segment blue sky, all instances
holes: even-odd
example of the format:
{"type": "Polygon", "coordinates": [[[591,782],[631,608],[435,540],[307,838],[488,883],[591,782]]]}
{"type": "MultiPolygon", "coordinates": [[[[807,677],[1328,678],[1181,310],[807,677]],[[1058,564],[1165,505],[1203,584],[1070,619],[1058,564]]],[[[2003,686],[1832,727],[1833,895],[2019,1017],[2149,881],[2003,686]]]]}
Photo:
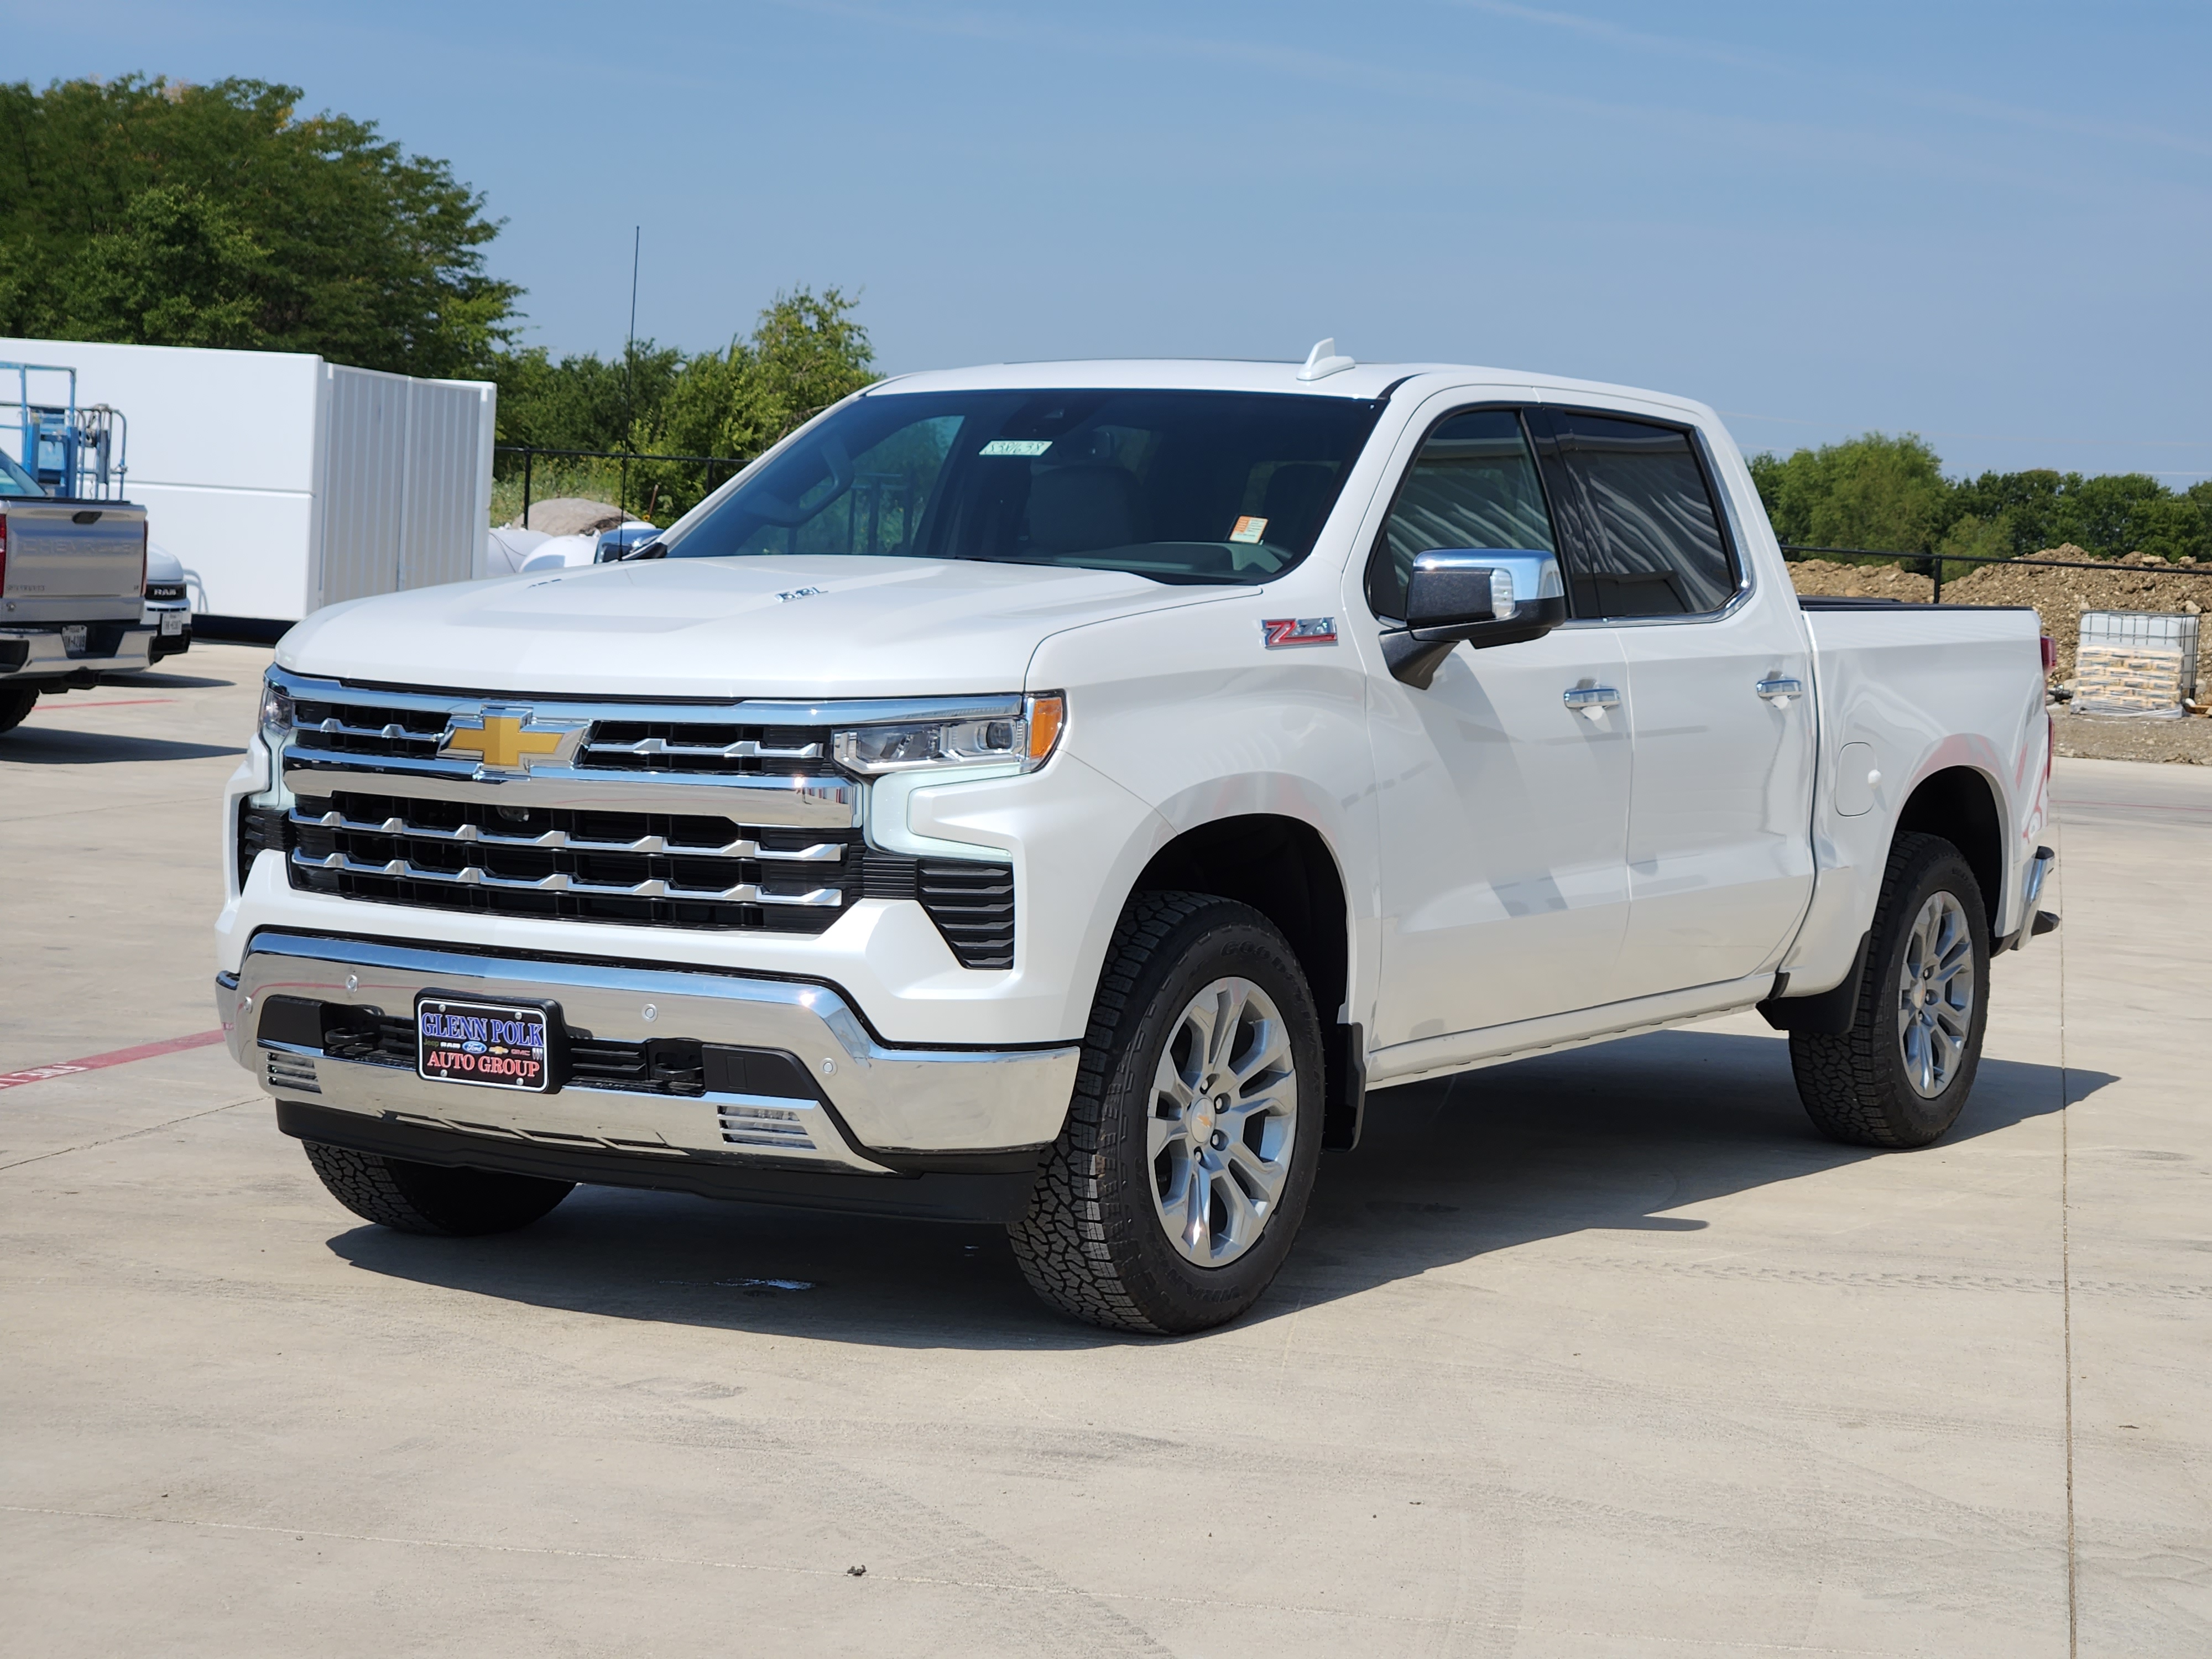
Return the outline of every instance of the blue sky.
{"type": "Polygon", "coordinates": [[[52,8],[0,0],[9,77],[247,75],[304,86],[306,105],[373,119],[410,149],[447,158],[507,222],[491,265],[528,289],[529,338],[559,350],[620,349],[628,310],[631,226],[644,227],[639,331],[696,349],[739,332],[780,287],[835,283],[857,292],[885,369],[1048,356],[1158,354],[1297,358],[1322,334],[1363,360],[1440,359],[1527,368],[1665,387],[1721,407],[1747,450],[1824,441],[1869,428],[1924,433],[1955,472],[2033,465],[2212,476],[2212,6],[2197,3],[1505,3],[1505,0],[951,5],[746,0],[708,5],[321,5],[249,0],[52,8]]]}

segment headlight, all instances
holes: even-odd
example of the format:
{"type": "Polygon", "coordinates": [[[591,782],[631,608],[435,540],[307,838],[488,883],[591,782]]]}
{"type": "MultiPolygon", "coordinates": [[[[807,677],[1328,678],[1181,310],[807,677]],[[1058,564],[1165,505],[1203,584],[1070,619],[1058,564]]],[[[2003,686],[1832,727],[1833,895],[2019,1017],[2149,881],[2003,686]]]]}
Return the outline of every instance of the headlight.
{"type": "Polygon", "coordinates": [[[1027,696],[1019,714],[995,717],[918,720],[854,727],[834,732],[834,758],[846,769],[866,775],[919,769],[1012,763],[1026,772],[1042,766],[1054,752],[1065,723],[1065,699],[1060,693],[1027,696]]]}
{"type": "Polygon", "coordinates": [[[272,679],[265,679],[260,710],[260,726],[263,739],[273,755],[293,735],[295,714],[293,700],[288,690],[272,679]]]}

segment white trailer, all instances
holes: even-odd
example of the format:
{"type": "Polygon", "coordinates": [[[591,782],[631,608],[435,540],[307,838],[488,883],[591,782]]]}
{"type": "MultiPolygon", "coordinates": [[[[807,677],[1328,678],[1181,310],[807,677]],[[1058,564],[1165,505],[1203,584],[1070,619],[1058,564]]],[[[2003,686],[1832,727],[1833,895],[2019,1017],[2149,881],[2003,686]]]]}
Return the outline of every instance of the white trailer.
{"type": "Polygon", "coordinates": [[[121,491],[148,509],[150,545],[179,559],[201,631],[270,631],[341,600],[470,579],[485,574],[496,389],[486,381],[426,380],[337,365],[313,355],[0,337],[0,357],[75,368],[79,405],[110,404],[129,420],[128,473],[121,491]]]}

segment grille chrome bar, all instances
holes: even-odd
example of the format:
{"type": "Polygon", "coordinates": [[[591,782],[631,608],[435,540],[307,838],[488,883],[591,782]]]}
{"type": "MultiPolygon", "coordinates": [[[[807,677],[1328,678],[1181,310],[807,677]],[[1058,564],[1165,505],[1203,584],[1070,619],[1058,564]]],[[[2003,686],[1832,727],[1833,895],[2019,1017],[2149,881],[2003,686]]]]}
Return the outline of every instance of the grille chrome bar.
{"type": "Polygon", "coordinates": [[[554,829],[537,835],[505,835],[468,823],[450,830],[414,825],[398,815],[377,820],[351,818],[335,810],[314,816],[295,808],[289,816],[293,825],[502,848],[727,858],[789,862],[839,862],[846,852],[842,843],[822,843],[796,850],[764,849],[754,840],[743,837],[719,845],[672,842],[656,833],[629,840],[594,839],[554,829]]]}
{"type": "Polygon", "coordinates": [[[916,720],[1019,718],[1024,702],[1019,692],[961,696],[834,699],[811,702],[774,699],[624,700],[582,693],[420,690],[356,684],[276,668],[269,676],[297,698],[312,702],[364,706],[447,716],[455,712],[474,713],[484,704],[529,703],[548,716],[586,721],[743,724],[771,726],[821,726],[902,722],[916,720]]]}
{"type": "Polygon", "coordinates": [[[842,905],[845,895],[837,888],[816,889],[799,895],[769,892],[755,884],[739,884],[723,889],[686,887],[657,878],[630,884],[592,883],[559,871],[538,878],[499,877],[471,864],[457,872],[423,867],[402,858],[379,862],[355,859],[339,851],[319,856],[295,848],[290,861],[299,866],[453,885],[638,898],[658,898],[807,908],[835,908],[842,905]]]}
{"type": "Polygon", "coordinates": [[[586,744],[586,754],[687,757],[732,759],[743,758],[766,758],[792,760],[813,760],[821,758],[824,746],[817,742],[790,746],[768,744],[753,739],[743,739],[723,745],[678,743],[654,736],[629,743],[592,742],[586,744]]]}
{"type": "Polygon", "coordinates": [[[599,769],[539,767],[520,777],[477,779],[472,765],[409,757],[369,756],[305,748],[296,743],[284,753],[285,786],[297,795],[321,796],[343,791],[472,804],[488,803],[600,811],[662,811],[684,814],[722,814],[747,825],[823,830],[849,828],[857,819],[858,785],[836,776],[696,774],[679,777],[599,769]]]}

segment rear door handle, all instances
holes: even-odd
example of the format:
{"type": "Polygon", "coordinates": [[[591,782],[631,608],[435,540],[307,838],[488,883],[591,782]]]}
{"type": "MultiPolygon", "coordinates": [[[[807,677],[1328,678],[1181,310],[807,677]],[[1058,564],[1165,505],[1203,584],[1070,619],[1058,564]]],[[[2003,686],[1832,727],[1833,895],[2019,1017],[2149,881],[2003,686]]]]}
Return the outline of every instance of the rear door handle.
{"type": "Polygon", "coordinates": [[[1790,699],[1804,696],[1803,683],[1797,678],[1786,677],[1765,679],[1757,684],[1756,690],[1759,696],[1772,702],[1778,708],[1785,708],[1790,699]]]}
{"type": "Polygon", "coordinates": [[[1568,709],[1580,712],[1594,721],[1603,718],[1605,710],[1620,706],[1620,696],[1617,690],[1607,687],[1579,687],[1565,690],[1562,700],[1568,709]]]}

